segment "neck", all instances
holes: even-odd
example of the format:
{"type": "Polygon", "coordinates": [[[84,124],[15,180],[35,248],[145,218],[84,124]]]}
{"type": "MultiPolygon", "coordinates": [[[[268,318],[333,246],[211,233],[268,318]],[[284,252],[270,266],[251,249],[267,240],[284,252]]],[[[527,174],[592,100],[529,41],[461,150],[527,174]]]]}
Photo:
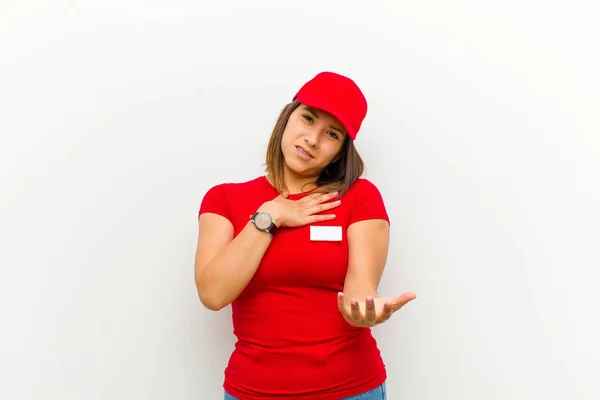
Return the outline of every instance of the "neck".
{"type": "MultiPolygon", "coordinates": [[[[292,171],[284,167],[284,179],[285,185],[287,189],[290,194],[305,192],[315,188],[317,185],[314,183],[318,180],[318,176],[312,176],[308,177],[304,176],[300,176],[296,174],[292,171]]],[[[269,180],[274,181],[270,178],[269,176],[269,180]]]]}

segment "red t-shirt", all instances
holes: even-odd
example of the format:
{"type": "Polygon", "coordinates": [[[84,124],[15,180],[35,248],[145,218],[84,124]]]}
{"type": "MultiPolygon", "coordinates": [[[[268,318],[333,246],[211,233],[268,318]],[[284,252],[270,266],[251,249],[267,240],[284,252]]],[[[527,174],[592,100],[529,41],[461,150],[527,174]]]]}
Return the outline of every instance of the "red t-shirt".
{"type": "MultiPolygon", "coordinates": [[[[332,211],[337,217],[333,220],[312,225],[342,226],[342,241],[310,241],[310,226],[278,229],[254,276],[242,293],[232,303],[233,328],[237,341],[225,372],[224,388],[230,395],[243,400],[258,400],[276,398],[331,400],[354,396],[373,389],[382,384],[386,378],[385,367],[370,329],[352,327],[344,319],[337,306],[337,293],[342,291],[348,264],[347,228],[352,223],[368,219],[389,219],[380,192],[369,180],[359,178],[341,199],[341,205],[332,211]]],[[[222,215],[233,224],[236,237],[247,224],[249,218],[264,202],[272,200],[280,193],[262,176],[249,182],[220,184],[210,189],[202,200],[199,214],[208,212],[222,215]]],[[[288,199],[299,199],[308,193],[292,195],[288,199]]]]}

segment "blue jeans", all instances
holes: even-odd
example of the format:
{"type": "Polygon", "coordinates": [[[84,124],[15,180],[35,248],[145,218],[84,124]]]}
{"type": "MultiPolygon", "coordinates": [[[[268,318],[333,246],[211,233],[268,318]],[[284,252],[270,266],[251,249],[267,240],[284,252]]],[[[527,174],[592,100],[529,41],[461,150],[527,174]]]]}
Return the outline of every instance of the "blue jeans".
{"type": "MultiPolygon", "coordinates": [[[[358,395],[343,399],[341,400],[387,400],[386,387],[385,381],[382,385],[372,390],[358,395]]],[[[224,400],[240,400],[229,395],[226,391],[225,393],[224,400]]]]}

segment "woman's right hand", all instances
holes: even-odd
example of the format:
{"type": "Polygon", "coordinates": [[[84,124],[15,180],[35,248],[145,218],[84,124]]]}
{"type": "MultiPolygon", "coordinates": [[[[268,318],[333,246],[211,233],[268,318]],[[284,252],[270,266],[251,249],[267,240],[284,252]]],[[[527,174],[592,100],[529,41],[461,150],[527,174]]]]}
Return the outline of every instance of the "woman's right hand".
{"type": "Polygon", "coordinates": [[[340,200],[331,201],[338,197],[338,192],[328,193],[318,193],[310,194],[298,200],[288,200],[289,193],[284,192],[274,199],[263,204],[257,211],[269,213],[273,219],[276,226],[289,228],[298,227],[318,222],[335,219],[335,214],[320,214],[339,206],[341,202],[340,200]]]}

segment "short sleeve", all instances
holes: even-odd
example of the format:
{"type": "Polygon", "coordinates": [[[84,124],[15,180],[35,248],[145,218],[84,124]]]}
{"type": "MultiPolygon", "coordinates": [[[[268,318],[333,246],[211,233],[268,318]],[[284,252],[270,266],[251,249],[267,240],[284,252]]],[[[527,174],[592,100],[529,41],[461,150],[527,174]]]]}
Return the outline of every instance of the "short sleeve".
{"type": "Polygon", "coordinates": [[[354,202],[350,216],[349,224],[365,220],[374,219],[381,219],[385,220],[389,223],[390,221],[383,199],[379,190],[373,183],[365,179],[361,179],[355,182],[353,201],[354,202]]]}
{"type": "Polygon", "coordinates": [[[198,215],[198,219],[202,213],[214,213],[222,216],[226,218],[231,221],[232,219],[230,211],[228,205],[225,188],[225,184],[221,184],[213,187],[207,191],[201,202],[200,209],[198,215]]]}

